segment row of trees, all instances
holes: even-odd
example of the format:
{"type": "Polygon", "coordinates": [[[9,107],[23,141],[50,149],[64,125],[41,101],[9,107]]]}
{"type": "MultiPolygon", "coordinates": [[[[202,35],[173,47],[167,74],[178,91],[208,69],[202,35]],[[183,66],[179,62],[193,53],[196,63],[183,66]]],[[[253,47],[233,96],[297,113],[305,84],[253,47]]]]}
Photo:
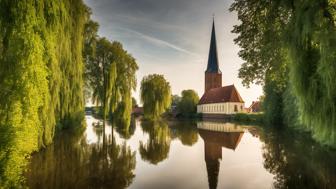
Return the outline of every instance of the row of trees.
{"type": "Polygon", "coordinates": [[[246,61],[242,66],[239,72],[239,76],[247,87],[254,82],[264,85],[265,98],[264,102],[265,116],[268,123],[280,125],[282,124],[293,125],[312,132],[314,138],[324,144],[336,146],[336,89],[335,85],[336,79],[335,53],[336,45],[336,30],[335,21],[336,15],[335,2],[327,0],[273,0],[269,1],[249,0],[236,0],[231,7],[231,11],[236,11],[241,24],[234,27],[233,32],[239,34],[235,41],[242,49],[239,53],[240,57],[246,61]]]}
{"type": "Polygon", "coordinates": [[[88,10],[81,0],[65,0],[55,1],[41,0],[37,1],[33,0],[22,1],[18,0],[0,0],[0,120],[0,185],[6,188],[13,187],[20,177],[16,176],[21,174],[21,168],[25,165],[27,155],[52,142],[55,130],[80,125],[83,118],[84,100],[83,96],[84,68],[82,55],[84,26],[89,17],[88,10]]]}

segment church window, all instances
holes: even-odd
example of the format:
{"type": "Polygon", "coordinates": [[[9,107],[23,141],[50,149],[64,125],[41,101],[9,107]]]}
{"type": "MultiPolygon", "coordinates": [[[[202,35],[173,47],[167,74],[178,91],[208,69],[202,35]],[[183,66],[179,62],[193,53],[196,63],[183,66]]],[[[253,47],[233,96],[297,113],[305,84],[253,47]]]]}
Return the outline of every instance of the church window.
{"type": "Polygon", "coordinates": [[[234,112],[238,112],[238,108],[237,105],[234,105],[234,112]]]}

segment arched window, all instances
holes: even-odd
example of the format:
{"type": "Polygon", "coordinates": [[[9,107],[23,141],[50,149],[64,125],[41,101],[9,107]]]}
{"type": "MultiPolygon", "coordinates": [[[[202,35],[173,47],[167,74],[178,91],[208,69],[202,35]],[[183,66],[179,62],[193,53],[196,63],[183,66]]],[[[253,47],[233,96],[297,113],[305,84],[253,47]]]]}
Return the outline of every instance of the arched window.
{"type": "Polygon", "coordinates": [[[236,105],[234,105],[234,112],[238,112],[238,106],[236,105]]]}

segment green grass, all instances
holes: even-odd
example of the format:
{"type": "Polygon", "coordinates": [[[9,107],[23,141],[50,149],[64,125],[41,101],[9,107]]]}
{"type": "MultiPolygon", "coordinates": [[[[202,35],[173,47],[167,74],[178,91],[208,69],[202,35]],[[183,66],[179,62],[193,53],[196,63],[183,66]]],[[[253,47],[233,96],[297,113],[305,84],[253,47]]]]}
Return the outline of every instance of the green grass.
{"type": "Polygon", "coordinates": [[[238,113],[234,115],[233,120],[234,121],[248,123],[256,123],[263,124],[264,122],[264,114],[262,113],[249,113],[251,114],[243,113],[238,113]]]}

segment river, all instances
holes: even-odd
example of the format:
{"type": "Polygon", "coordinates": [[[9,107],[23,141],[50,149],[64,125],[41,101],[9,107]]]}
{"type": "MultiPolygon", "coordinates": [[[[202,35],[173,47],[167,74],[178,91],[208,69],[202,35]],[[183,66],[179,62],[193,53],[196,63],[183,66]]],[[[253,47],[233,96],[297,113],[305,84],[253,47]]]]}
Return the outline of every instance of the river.
{"type": "Polygon", "coordinates": [[[47,148],[33,155],[27,171],[24,175],[29,188],[68,189],[81,188],[101,188],[168,189],[179,188],[183,189],[228,188],[250,188],[254,189],[273,188],[332,188],[336,186],[336,152],[314,142],[308,134],[295,132],[288,129],[275,130],[268,127],[254,126],[222,122],[206,121],[193,122],[189,121],[163,121],[155,123],[143,122],[139,119],[133,119],[130,127],[126,129],[107,124],[104,138],[100,120],[86,115],[87,126],[85,131],[74,133],[64,133],[56,137],[54,143],[47,148]]]}

